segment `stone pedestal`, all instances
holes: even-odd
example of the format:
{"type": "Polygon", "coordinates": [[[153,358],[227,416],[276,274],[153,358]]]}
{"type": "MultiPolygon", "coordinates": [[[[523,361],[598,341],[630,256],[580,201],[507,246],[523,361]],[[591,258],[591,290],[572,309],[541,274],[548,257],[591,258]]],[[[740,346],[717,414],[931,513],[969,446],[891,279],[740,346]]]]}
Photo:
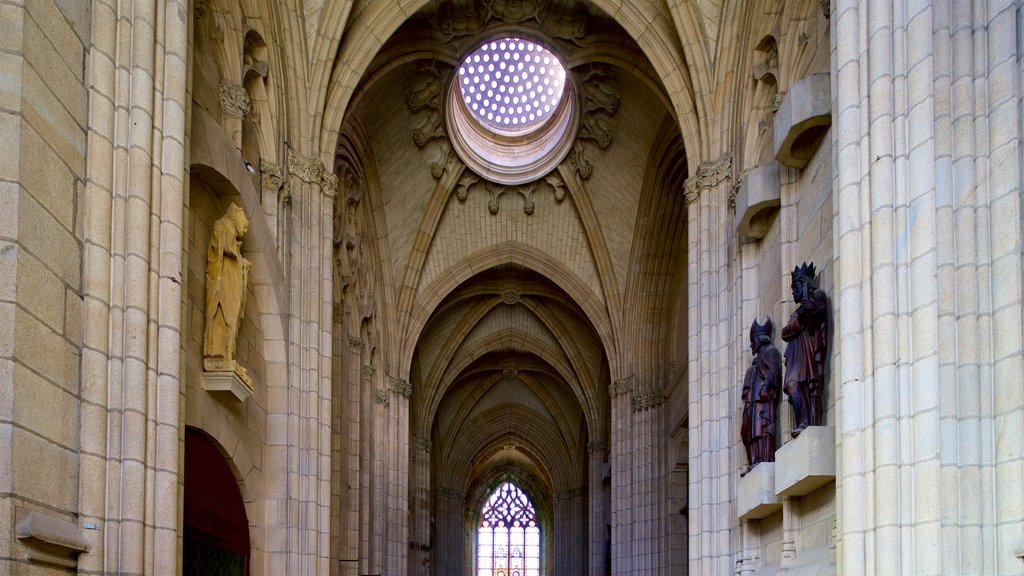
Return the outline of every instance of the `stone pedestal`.
{"type": "Polygon", "coordinates": [[[243,402],[254,392],[251,383],[244,381],[235,371],[220,371],[216,372],[202,372],[202,388],[222,401],[243,402]]]}
{"type": "Polygon", "coordinates": [[[781,202],[781,188],[779,176],[779,164],[771,163],[753,169],[745,175],[736,196],[735,224],[738,232],[750,238],[763,238],[767,232],[769,216],[778,210],[781,202]]]}
{"type": "Polygon", "coordinates": [[[798,437],[787,443],[776,452],[775,487],[779,496],[802,496],[810,493],[835,479],[836,456],[835,428],[830,426],[812,426],[803,430],[798,437]]]}
{"type": "Polygon", "coordinates": [[[805,167],[817,149],[824,135],[831,123],[831,104],[830,75],[825,73],[811,75],[798,81],[791,85],[776,114],[774,126],[775,158],[783,165],[799,169],[805,167]]]}
{"type": "Polygon", "coordinates": [[[776,462],[762,462],[755,466],[739,479],[737,490],[737,517],[742,520],[750,520],[764,518],[781,509],[782,505],[780,500],[776,493],[776,462]]]}

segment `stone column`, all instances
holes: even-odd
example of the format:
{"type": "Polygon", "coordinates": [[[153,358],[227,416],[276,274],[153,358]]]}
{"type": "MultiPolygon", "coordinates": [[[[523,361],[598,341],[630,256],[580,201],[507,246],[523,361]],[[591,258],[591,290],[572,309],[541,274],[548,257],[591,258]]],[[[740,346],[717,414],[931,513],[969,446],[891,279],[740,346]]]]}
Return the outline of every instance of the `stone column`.
{"type": "Polygon", "coordinates": [[[141,1],[119,5],[93,4],[89,52],[89,99],[82,292],[84,298],[79,479],[79,522],[97,527],[86,532],[92,550],[80,558],[79,571],[100,573],[165,574],[178,571],[180,406],[183,390],[180,380],[181,285],[188,21],[188,4],[177,0],[141,1]]]}
{"type": "Polygon", "coordinates": [[[391,396],[389,409],[385,422],[385,436],[384,449],[387,456],[386,489],[382,503],[387,527],[384,545],[386,553],[385,565],[387,574],[407,573],[410,535],[409,528],[409,481],[410,447],[409,442],[410,402],[412,394],[412,386],[404,379],[386,376],[387,386],[391,396]]]}
{"type": "Polygon", "coordinates": [[[1020,35],[1017,3],[945,0],[933,3],[840,0],[832,5],[836,169],[834,223],[837,241],[837,335],[840,408],[837,430],[838,564],[841,573],[1020,573],[1022,563],[1016,556],[1024,540],[1024,443],[1021,346],[1022,290],[1020,189],[1021,184],[1020,35]]]}
{"type": "Polygon", "coordinates": [[[429,576],[431,562],[435,552],[431,535],[431,500],[430,467],[432,445],[430,440],[413,436],[412,440],[409,475],[410,489],[410,498],[409,509],[414,522],[411,531],[411,539],[408,572],[411,576],[429,576]]]}
{"type": "Polygon", "coordinates": [[[333,207],[337,191],[337,178],[326,171],[318,159],[305,157],[291,148],[288,152],[289,187],[294,202],[291,230],[302,231],[291,236],[290,276],[291,280],[288,361],[288,387],[268,410],[268,465],[267,485],[274,487],[267,498],[267,508],[277,513],[268,514],[267,524],[269,531],[288,535],[275,551],[268,546],[267,567],[273,573],[330,573],[331,388],[333,253],[333,207]]]}
{"type": "Polygon", "coordinates": [[[609,394],[611,405],[611,428],[610,432],[611,444],[609,459],[611,467],[611,508],[610,512],[612,536],[611,540],[612,574],[616,576],[633,574],[636,569],[633,563],[633,519],[635,511],[634,499],[635,489],[632,483],[632,472],[634,464],[634,435],[632,407],[631,403],[633,384],[632,378],[614,381],[609,387],[609,394]]]}
{"type": "Polygon", "coordinates": [[[586,524],[580,521],[586,516],[587,492],[586,486],[557,492],[555,500],[555,574],[562,576],[582,576],[586,573],[584,560],[586,555],[586,524]]]}
{"type": "Polygon", "coordinates": [[[668,573],[666,512],[668,507],[665,416],[665,397],[659,386],[647,385],[634,390],[631,401],[634,427],[634,456],[632,472],[633,500],[633,555],[634,571],[655,575],[668,573]]]}
{"type": "Polygon", "coordinates": [[[588,459],[588,482],[589,496],[588,500],[589,510],[588,518],[589,522],[589,533],[588,572],[589,576],[605,576],[605,566],[607,559],[606,541],[609,536],[607,530],[610,520],[606,490],[604,486],[604,472],[607,450],[607,443],[602,441],[592,441],[587,445],[588,459]]]}
{"type": "Polygon", "coordinates": [[[735,377],[731,362],[730,346],[734,341],[730,324],[734,307],[731,303],[731,281],[728,274],[728,240],[732,227],[728,212],[728,199],[732,173],[732,158],[727,154],[713,161],[701,163],[684,185],[688,232],[688,288],[689,464],[689,570],[701,574],[728,574],[733,570],[734,531],[735,518],[732,505],[733,481],[730,450],[733,444],[734,428],[731,418],[735,377]]]}

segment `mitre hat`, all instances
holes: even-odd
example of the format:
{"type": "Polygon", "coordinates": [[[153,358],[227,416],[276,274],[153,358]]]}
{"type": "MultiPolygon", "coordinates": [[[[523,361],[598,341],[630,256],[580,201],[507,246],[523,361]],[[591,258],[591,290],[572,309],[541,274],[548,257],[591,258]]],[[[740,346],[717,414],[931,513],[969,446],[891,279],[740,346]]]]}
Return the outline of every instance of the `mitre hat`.
{"type": "Polygon", "coordinates": [[[750,329],[750,338],[753,342],[758,336],[766,336],[770,341],[773,330],[772,322],[769,316],[764,324],[759,324],[755,317],[750,329]]]}

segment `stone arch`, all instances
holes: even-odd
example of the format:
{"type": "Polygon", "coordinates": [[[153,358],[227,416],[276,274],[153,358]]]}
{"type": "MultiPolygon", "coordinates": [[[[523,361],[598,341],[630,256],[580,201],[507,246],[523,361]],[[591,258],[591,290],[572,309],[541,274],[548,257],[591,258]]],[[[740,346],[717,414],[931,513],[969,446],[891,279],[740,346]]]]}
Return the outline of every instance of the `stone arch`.
{"type": "MultiPolygon", "coordinates": [[[[318,62],[313,72],[313,89],[322,93],[322,115],[318,127],[320,155],[325,158],[332,154],[337,142],[343,119],[356,87],[368,69],[371,61],[386,41],[409,16],[427,4],[424,0],[418,0],[404,10],[395,12],[386,2],[373,2],[362,11],[349,26],[350,34],[340,41],[344,22],[341,11],[326,15],[320,26],[323,43],[318,50],[325,59],[318,62]],[[328,48],[337,42],[337,48],[331,48],[332,55],[328,57],[328,48]],[[359,25],[362,21],[373,22],[372,26],[359,25]]],[[[675,32],[668,24],[666,19],[657,18],[644,12],[656,14],[661,10],[656,6],[615,5],[607,0],[598,0],[593,3],[606,13],[615,16],[626,32],[636,41],[661,80],[687,141],[701,141],[696,99],[688,77],[688,68],[679,46],[673,39],[675,32]],[[622,14],[623,10],[636,10],[631,14],[622,14]]]]}
{"type": "Polygon", "coordinates": [[[441,276],[421,291],[419,299],[414,306],[409,327],[402,344],[403,354],[400,361],[403,370],[407,373],[412,360],[412,355],[426,322],[438,305],[475,271],[481,271],[500,264],[513,263],[537,272],[561,288],[582,309],[601,340],[614,375],[619,361],[610,321],[604,309],[604,305],[596,293],[563,264],[534,248],[517,242],[508,241],[490,246],[468,256],[451,268],[467,273],[441,276]]]}

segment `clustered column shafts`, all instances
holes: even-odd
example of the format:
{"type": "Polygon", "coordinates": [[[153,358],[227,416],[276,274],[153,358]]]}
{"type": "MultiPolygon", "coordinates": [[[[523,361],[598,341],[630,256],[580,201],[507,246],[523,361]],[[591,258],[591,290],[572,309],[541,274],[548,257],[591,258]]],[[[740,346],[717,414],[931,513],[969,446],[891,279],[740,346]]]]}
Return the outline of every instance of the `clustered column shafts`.
{"type": "Polygon", "coordinates": [[[177,493],[179,464],[180,346],[181,322],[181,254],[182,248],[188,20],[179,16],[189,12],[184,2],[170,0],[94,6],[89,50],[90,87],[83,273],[84,311],[82,365],[82,410],[91,414],[81,423],[80,519],[103,527],[79,567],[82,572],[155,574],[173,572],[178,564],[178,501],[164,496],[177,493]]]}
{"type": "Polygon", "coordinates": [[[697,573],[716,574],[730,573],[733,568],[733,547],[737,545],[733,532],[731,450],[734,435],[731,405],[735,389],[729,345],[732,341],[728,311],[732,309],[728,261],[727,232],[730,228],[727,210],[732,168],[731,156],[727,154],[715,160],[699,164],[696,175],[685,181],[688,227],[688,287],[689,434],[690,570],[697,573]]]}
{"type": "Polygon", "coordinates": [[[837,2],[833,14],[836,111],[835,130],[838,327],[841,346],[836,381],[840,388],[837,487],[840,540],[837,554],[841,572],[1009,573],[1020,569],[1014,552],[1024,540],[1020,483],[1024,453],[1019,441],[1003,442],[999,438],[1019,438],[1022,422],[1021,374],[1020,149],[1018,6],[1015,2],[938,2],[919,6],[876,0],[837,2]]]}

